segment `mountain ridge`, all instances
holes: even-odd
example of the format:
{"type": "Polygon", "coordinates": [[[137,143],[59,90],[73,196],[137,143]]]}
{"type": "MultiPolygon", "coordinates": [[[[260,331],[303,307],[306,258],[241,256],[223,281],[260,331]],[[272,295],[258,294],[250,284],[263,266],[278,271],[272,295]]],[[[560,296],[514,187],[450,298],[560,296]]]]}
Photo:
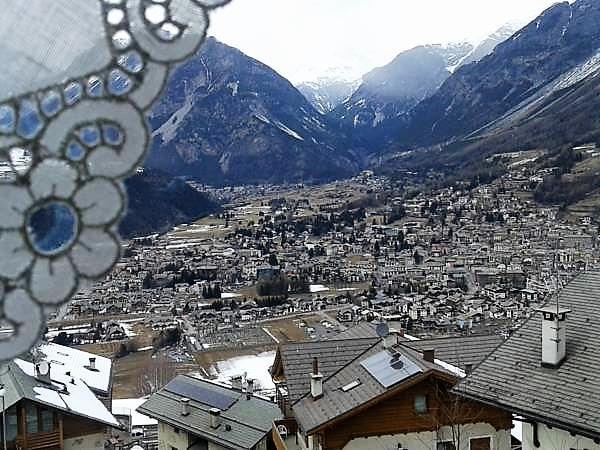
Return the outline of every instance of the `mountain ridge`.
{"type": "Polygon", "coordinates": [[[197,55],[177,68],[168,84],[166,94],[153,110],[150,120],[154,130],[154,141],[148,164],[174,174],[202,178],[212,184],[327,180],[355,173],[360,167],[345,135],[330,125],[329,121],[316,111],[299,91],[288,81],[268,66],[210,37],[202,47],[197,55]]]}

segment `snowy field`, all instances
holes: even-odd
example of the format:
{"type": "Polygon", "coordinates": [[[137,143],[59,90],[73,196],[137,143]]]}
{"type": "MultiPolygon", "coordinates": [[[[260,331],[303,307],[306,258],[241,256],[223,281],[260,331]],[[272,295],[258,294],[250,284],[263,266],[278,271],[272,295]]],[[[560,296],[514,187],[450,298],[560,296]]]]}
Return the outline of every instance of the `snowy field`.
{"type": "Polygon", "coordinates": [[[246,374],[247,378],[253,379],[260,384],[260,389],[275,389],[269,373],[269,368],[273,363],[275,355],[275,351],[270,351],[261,353],[257,355],[249,355],[232,358],[228,360],[218,362],[209,369],[211,375],[216,377],[218,381],[222,382],[229,383],[231,377],[246,374]]]}

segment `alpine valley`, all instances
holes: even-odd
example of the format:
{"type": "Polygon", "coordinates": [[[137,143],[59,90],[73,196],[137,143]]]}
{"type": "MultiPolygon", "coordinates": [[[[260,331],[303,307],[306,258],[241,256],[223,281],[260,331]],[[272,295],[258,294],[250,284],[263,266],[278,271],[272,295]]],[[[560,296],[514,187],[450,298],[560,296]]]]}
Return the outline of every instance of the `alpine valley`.
{"type": "Polygon", "coordinates": [[[211,185],[301,182],[310,183],[346,178],[366,169],[395,174],[417,169],[421,174],[433,169],[443,176],[478,171],[493,154],[543,148],[542,162],[551,163],[563,149],[598,139],[600,132],[600,28],[600,3],[594,0],[556,3],[520,30],[506,25],[481,42],[421,46],[399,53],[391,62],[364,75],[361,81],[327,78],[306,81],[296,87],[270,67],[210,37],[195,57],[177,68],[167,86],[165,95],[152,111],[153,145],[147,167],[172,176],[189,178],[211,185]]]}

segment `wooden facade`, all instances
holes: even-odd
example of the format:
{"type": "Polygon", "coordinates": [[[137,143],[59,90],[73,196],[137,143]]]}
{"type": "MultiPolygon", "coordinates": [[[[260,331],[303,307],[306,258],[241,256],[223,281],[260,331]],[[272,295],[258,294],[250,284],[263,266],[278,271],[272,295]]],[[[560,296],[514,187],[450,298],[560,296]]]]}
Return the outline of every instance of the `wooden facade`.
{"type": "MultiPolygon", "coordinates": [[[[27,401],[22,401],[8,409],[5,414],[7,426],[7,448],[13,450],[19,449],[24,450],[63,450],[65,440],[104,432],[106,427],[102,424],[76,416],[63,413],[47,406],[27,401]]],[[[0,426],[0,437],[2,432],[0,426]]]]}
{"type": "Polygon", "coordinates": [[[510,413],[456,396],[448,391],[453,385],[446,380],[439,379],[432,375],[405,389],[393,391],[391,396],[367,406],[361,410],[324,425],[316,434],[324,449],[331,450],[341,450],[351,439],[394,434],[414,433],[438,430],[442,427],[479,423],[488,423],[497,430],[509,430],[512,425],[512,418],[510,413]],[[426,410],[423,410],[423,399],[425,399],[426,410]]]}

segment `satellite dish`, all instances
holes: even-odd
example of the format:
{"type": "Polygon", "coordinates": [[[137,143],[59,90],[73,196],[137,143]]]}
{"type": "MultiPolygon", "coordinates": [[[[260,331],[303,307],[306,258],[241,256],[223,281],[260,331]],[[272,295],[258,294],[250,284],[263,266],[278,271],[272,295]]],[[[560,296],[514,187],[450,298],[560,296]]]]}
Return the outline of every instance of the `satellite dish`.
{"type": "Polygon", "coordinates": [[[49,373],[50,369],[50,365],[47,361],[43,361],[38,364],[38,371],[41,376],[47,376],[49,373]]]}
{"type": "Polygon", "coordinates": [[[381,322],[377,324],[376,329],[376,333],[380,338],[384,338],[388,336],[389,336],[390,332],[389,327],[386,322],[381,322]]]}

